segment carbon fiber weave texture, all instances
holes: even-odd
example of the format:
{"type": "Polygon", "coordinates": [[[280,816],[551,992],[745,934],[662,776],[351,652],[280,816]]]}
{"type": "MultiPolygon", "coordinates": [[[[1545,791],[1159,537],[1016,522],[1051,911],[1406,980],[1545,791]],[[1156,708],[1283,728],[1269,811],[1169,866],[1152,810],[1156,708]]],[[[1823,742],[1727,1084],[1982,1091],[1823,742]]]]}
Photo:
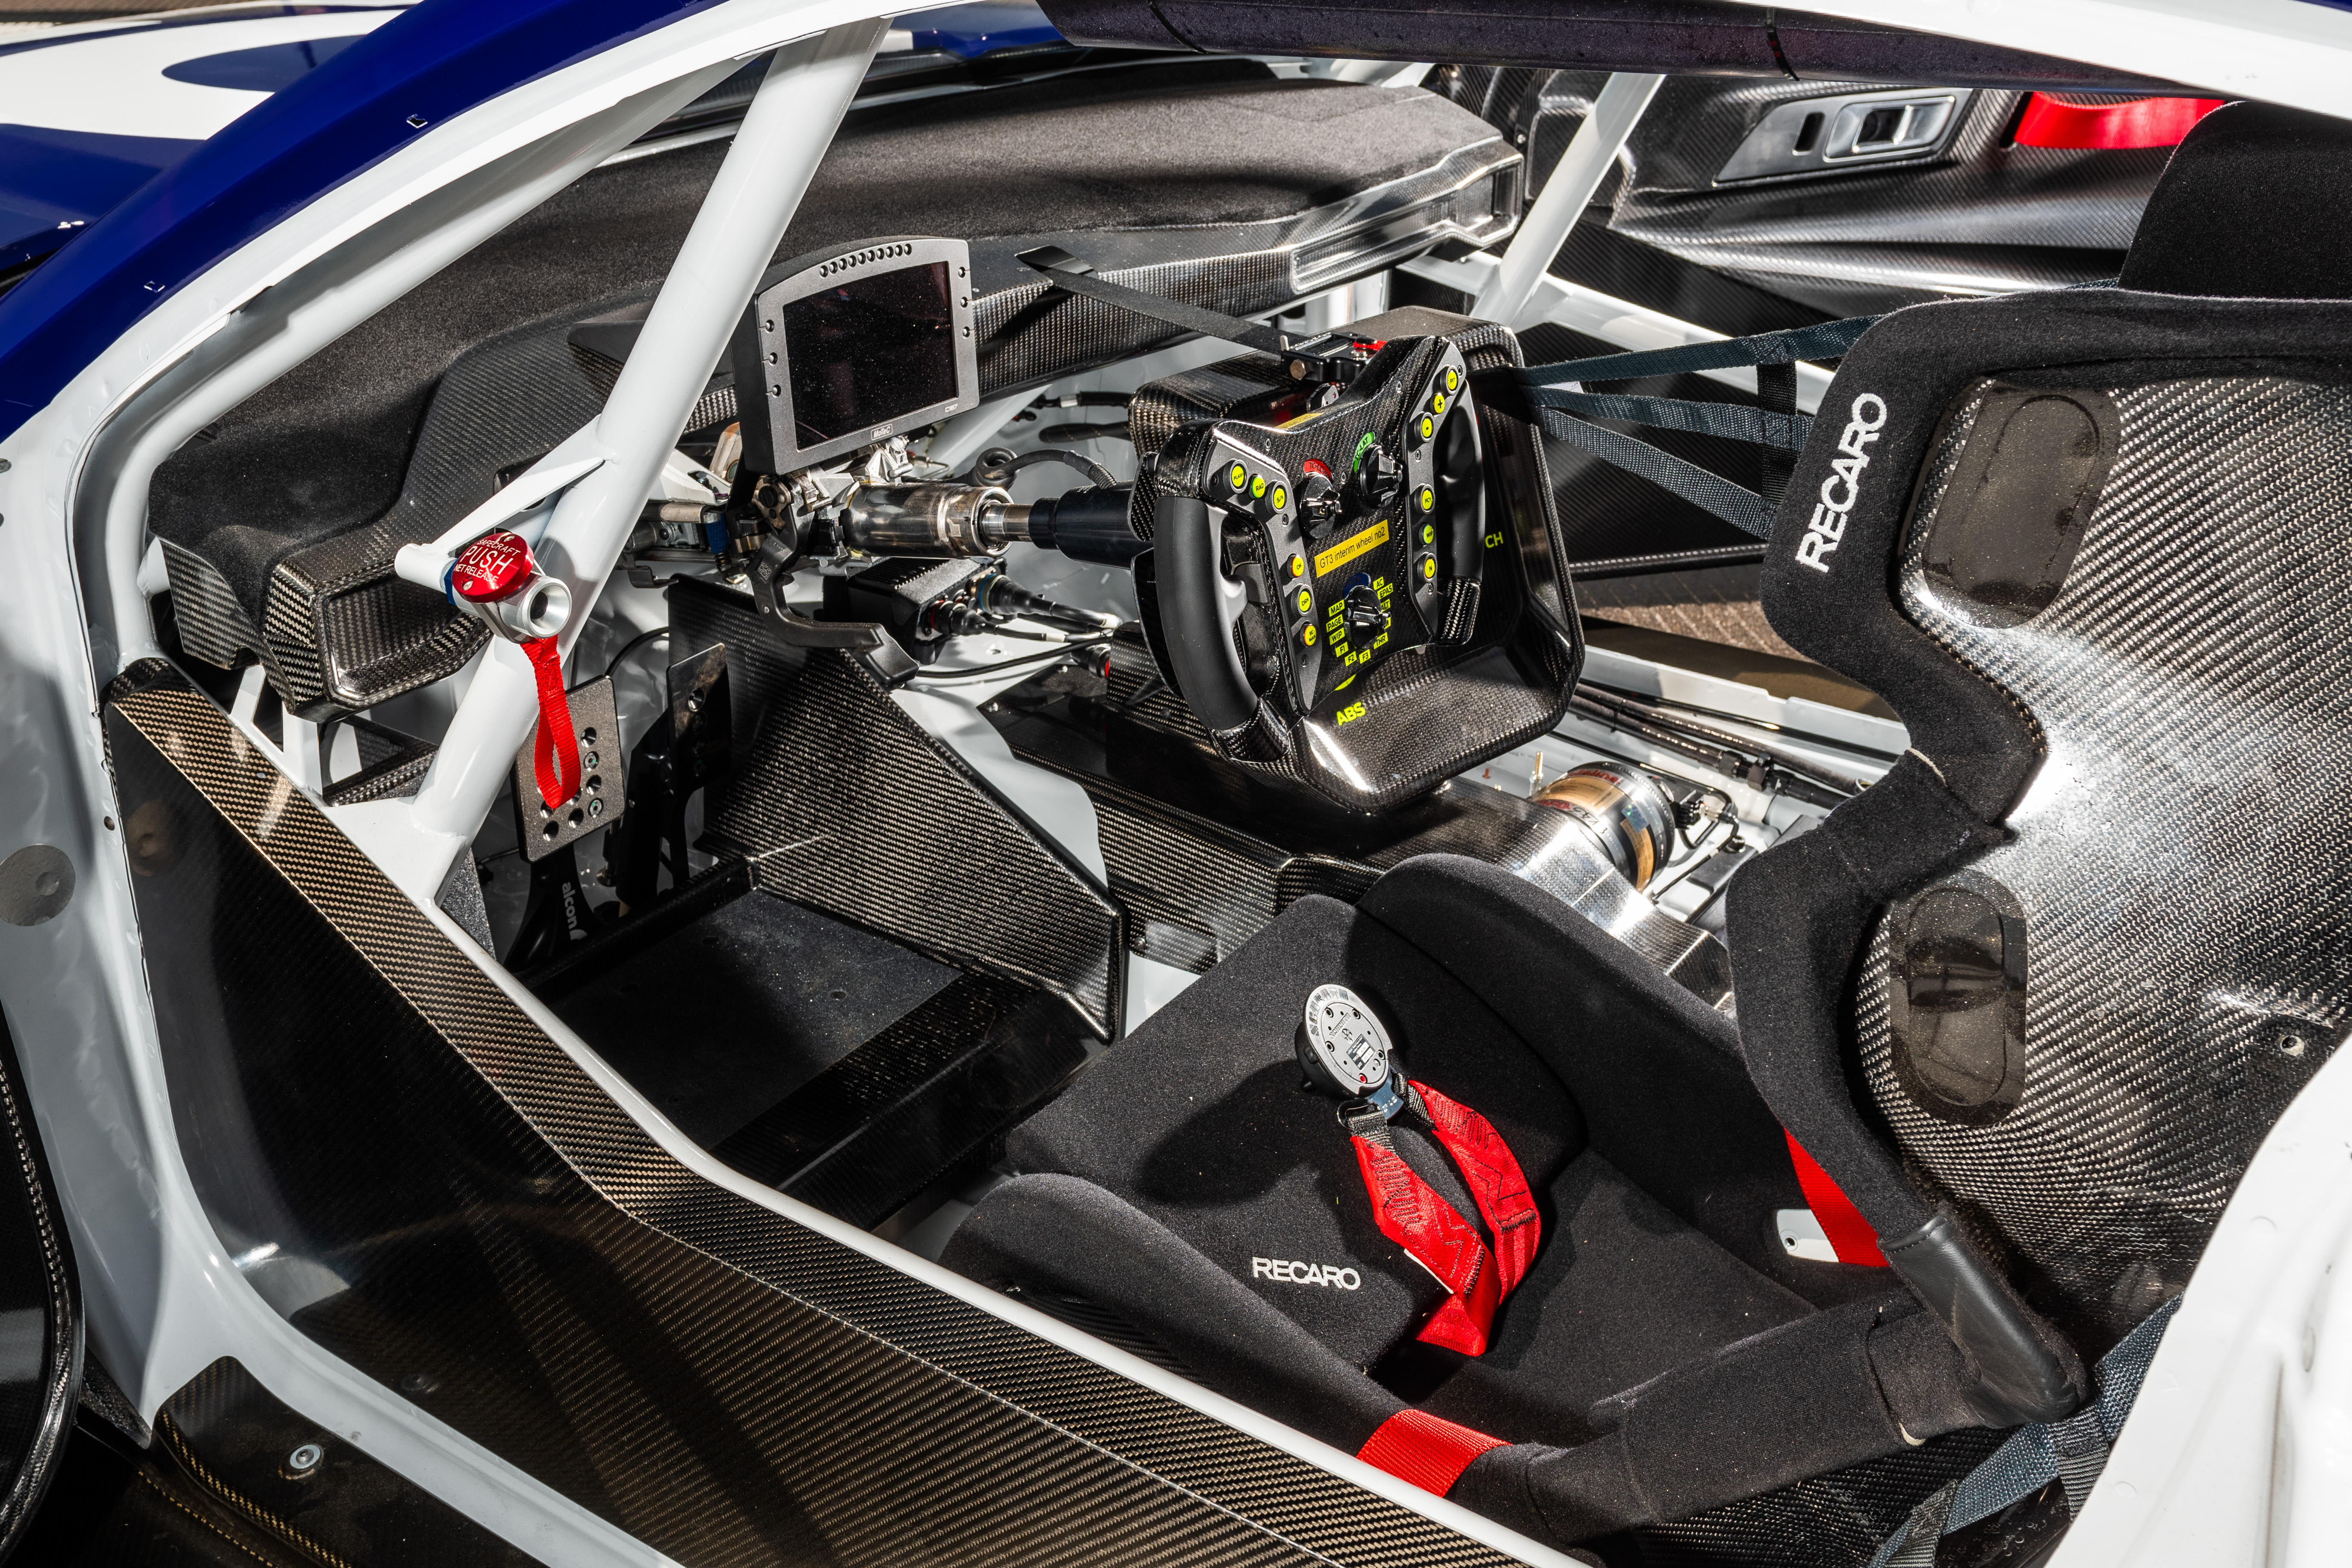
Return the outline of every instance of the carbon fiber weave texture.
{"type": "Polygon", "coordinates": [[[2339,805],[2352,743],[2340,718],[2352,696],[2352,633],[2341,563],[2352,537],[2352,390],[2268,376],[2186,378],[2106,388],[2121,417],[2120,449],[2068,579],[2050,608],[2019,626],[1986,626],[1925,577],[1923,547],[1987,383],[1956,411],[1927,468],[1897,573],[1904,611],[1957,658],[2013,697],[2044,731],[2049,757],[2008,821],[2016,837],[1970,864],[2020,901],[2029,931],[2025,1091],[2013,1111],[1989,1126],[1963,1126],[1928,1114],[1896,1084],[1885,998],[1893,978],[1883,929],[1872,937],[1853,1011],[1867,1089],[1914,1173],[2022,1267],[2035,1300],[2095,1355],[2182,1287],[2262,1136],[2344,1035],[2352,958],[2352,833],[2339,805]]]}
{"type": "Polygon", "coordinates": [[[1864,1568],[1879,1545],[1925,1498],[1944,1484],[1966,1475],[1998,1447],[2007,1434],[1970,1430],[1932,1439],[1918,1448],[1879,1458],[1705,1513],[1685,1521],[1633,1531],[1641,1568],[1864,1568]]]}
{"type": "MultiPolygon", "coordinates": [[[[397,1007],[336,999],[411,1058],[408,1090],[498,1131],[475,1178],[551,1206],[490,1202],[456,1218],[495,1261],[513,1331],[542,1350],[540,1394],[574,1415],[579,1450],[549,1462],[656,1545],[707,1564],[801,1560],[766,1545],[758,1511],[717,1488],[713,1453],[738,1450],[790,1486],[795,1508],[818,1510],[831,1560],[880,1563],[933,1557],[950,1541],[962,1561],[1213,1563],[1501,1563],[1501,1557],[709,1184],[675,1163],[321,816],[236,738],[217,709],[150,662],[110,691],[117,777],[217,823],[247,890],[298,895],[318,963],[351,956],[350,985],[364,977],[397,1007]],[[652,1342],[614,1344],[594,1305],[637,1314],[652,1342]],[[586,1268],[591,1290],[548,1269],[586,1268]],[[700,1410],[681,1427],[673,1397],[700,1410]]],[[[401,1352],[447,1352],[352,1300],[331,1334],[347,1353],[398,1367],[401,1352]]],[[[472,1435],[503,1453],[533,1438],[491,1409],[472,1435]]]]}
{"type": "Polygon", "coordinates": [[[233,1357],[215,1361],[163,1403],[154,1425],[155,1446],[217,1503],[307,1561],[344,1568],[396,1558],[431,1562],[444,1568],[525,1568],[541,1561],[497,1537],[464,1515],[376,1461],[338,1433],[320,1428],[276,1399],[233,1357]],[[297,1473],[288,1461],[306,1446],[315,1446],[318,1455],[310,1468],[297,1473]]]}
{"type": "MultiPolygon", "coordinates": [[[[910,720],[849,656],[819,650],[793,676],[763,675],[769,692],[749,742],[738,741],[731,776],[708,807],[711,837],[752,859],[759,885],[948,958],[1001,973],[1063,996],[1102,1037],[1116,1033],[1123,965],[1119,910],[1034,832],[958,757],[910,720]]],[[[705,593],[674,600],[684,648],[724,641],[730,650],[768,640],[746,598],[705,593]]],[[[750,710],[738,696],[739,733],[751,729],[750,710]]]]}

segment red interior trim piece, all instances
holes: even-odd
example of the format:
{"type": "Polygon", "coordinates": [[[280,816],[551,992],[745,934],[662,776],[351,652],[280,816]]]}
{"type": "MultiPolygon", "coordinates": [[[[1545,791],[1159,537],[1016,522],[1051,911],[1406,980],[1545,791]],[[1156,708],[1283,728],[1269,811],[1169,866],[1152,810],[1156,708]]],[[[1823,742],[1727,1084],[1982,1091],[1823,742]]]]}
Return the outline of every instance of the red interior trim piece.
{"type": "Polygon", "coordinates": [[[2177,146],[2203,116],[2223,106],[2219,99],[2144,98],[2088,106],[2059,102],[2045,93],[2034,92],[2030,97],[2014,138],[2015,145],[2045,149],[2117,150],[2177,146]]]}
{"type": "Polygon", "coordinates": [[[1384,1421],[1360,1449],[1357,1457],[1376,1468],[1438,1495],[1444,1496],[1475,1458],[1492,1448],[1505,1446],[1504,1440],[1413,1409],[1405,1409],[1384,1421]]]}
{"type": "Polygon", "coordinates": [[[1803,1194],[1842,1263],[1884,1268],[1889,1267],[1877,1244],[1874,1230],[1830,1176],[1784,1130],[1791,1160],[1803,1194]]]}

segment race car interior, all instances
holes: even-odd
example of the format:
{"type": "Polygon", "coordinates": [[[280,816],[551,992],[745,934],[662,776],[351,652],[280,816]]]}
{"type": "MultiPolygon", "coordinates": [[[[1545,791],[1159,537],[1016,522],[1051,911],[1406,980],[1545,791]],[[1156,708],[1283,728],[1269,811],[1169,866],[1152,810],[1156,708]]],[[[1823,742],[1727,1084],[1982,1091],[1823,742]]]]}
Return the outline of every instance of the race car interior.
{"type": "MultiPolygon", "coordinates": [[[[981,58],[877,56],[600,587],[548,542],[567,451],[664,320],[657,298],[768,65],[761,59],[203,428],[155,472],[142,580],[163,651],[111,689],[108,727],[150,932],[261,888],[182,747],[232,729],[290,784],[269,809],[353,836],[459,767],[498,769],[499,801],[425,896],[414,963],[472,966],[551,1015],[663,1121],[732,1172],[1550,1546],[1628,1563],[1852,1563],[2021,1426],[2099,1409],[2101,1359],[2179,1295],[2255,1144],[2347,1026],[2323,983],[2346,955],[2342,595],[2321,570],[2347,529],[2342,132],[2326,121],[1992,50],[1867,57],[1865,31],[1784,36],[1823,66],[1647,77],[1550,68],[1537,23],[1486,52],[1413,35],[1433,68],[1312,59],[1285,40],[1306,11],[1092,1],[1046,6],[1059,37],[981,58]],[[506,643],[530,656],[540,718],[520,752],[459,758],[461,701],[506,643]]],[[[149,940],[164,1038],[189,1171],[237,1267],[294,1326],[469,1432],[506,1431],[530,1380],[401,1384],[446,1310],[534,1350],[536,1330],[488,1224],[422,1222],[509,1202],[480,1149],[362,1108],[423,1093],[395,1064],[294,1065],[349,1029],[341,1001],[236,992],[312,913],[289,906],[247,936],[149,940]],[[289,1131],[339,1103],[370,1130],[331,1147],[289,1131]],[[353,1161],[378,1177],[329,1204],[303,1196],[353,1161]]],[[[2071,1510],[2057,1483],[1974,1529],[2041,1541],[2071,1510]]]]}

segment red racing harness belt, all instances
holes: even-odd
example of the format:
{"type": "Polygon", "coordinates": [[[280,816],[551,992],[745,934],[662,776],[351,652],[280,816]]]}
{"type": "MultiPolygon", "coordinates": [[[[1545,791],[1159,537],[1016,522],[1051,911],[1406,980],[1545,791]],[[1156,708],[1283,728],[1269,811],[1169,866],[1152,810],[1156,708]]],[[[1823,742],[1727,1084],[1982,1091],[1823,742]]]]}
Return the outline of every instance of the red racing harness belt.
{"type": "Polygon", "coordinates": [[[1407,1082],[1404,1110],[1424,1121],[1465,1179],[1493,1241],[1492,1249],[1471,1224],[1408,1166],[1393,1147],[1386,1119],[1366,1100],[1351,1101],[1341,1110],[1381,1232],[1402,1248],[1444,1285],[1450,1294],[1415,1338],[1473,1357],[1486,1351],[1495,1310],[1527,1274],[1540,1243],[1540,1224],[1524,1173],[1500,1136],[1483,1116],[1419,1082],[1407,1082]]]}

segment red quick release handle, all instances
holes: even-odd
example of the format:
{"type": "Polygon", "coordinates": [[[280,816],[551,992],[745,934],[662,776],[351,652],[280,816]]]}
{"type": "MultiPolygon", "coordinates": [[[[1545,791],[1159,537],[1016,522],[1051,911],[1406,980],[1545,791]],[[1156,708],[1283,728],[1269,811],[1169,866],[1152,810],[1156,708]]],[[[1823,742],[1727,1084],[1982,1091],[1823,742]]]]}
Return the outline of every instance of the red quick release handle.
{"type": "Polygon", "coordinates": [[[540,712],[533,747],[535,780],[545,805],[551,809],[564,805],[579,794],[583,781],[578,740],[570,714],[556,635],[568,619],[572,602],[566,585],[539,570],[527,541],[509,531],[495,530],[470,542],[452,562],[447,578],[450,598],[474,611],[501,635],[519,643],[533,667],[540,712]]]}
{"type": "Polygon", "coordinates": [[[572,607],[571,591],[562,580],[548,575],[538,567],[527,540],[509,530],[494,530],[469,542],[451,562],[446,580],[451,601],[474,613],[500,635],[518,642],[554,637],[567,624],[572,607]]]}

